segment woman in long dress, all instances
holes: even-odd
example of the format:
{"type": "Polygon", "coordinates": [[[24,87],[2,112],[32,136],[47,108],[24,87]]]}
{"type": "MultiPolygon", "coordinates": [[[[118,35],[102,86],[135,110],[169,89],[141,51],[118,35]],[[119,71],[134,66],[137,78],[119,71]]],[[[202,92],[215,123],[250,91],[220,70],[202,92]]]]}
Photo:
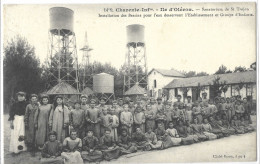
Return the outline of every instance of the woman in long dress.
{"type": "Polygon", "coordinates": [[[52,109],[52,105],[47,103],[49,102],[49,98],[47,95],[43,95],[41,98],[41,105],[35,115],[35,128],[37,129],[36,134],[36,144],[40,150],[43,145],[48,139],[49,127],[49,119],[50,113],[52,109]]]}
{"type": "Polygon", "coordinates": [[[24,117],[27,104],[27,103],[25,100],[25,93],[23,92],[19,92],[18,91],[17,96],[18,101],[14,103],[10,109],[9,115],[9,119],[8,120],[10,121],[11,135],[10,142],[9,151],[16,154],[22,151],[26,151],[27,149],[27,147],[25,145],[24,138],[25,132],[24,117]]]}
{"type": "Polygon", "coordinates": [[[64,140],[68,135],[69,117],[69,115],[70,113],[68,108],[63,104],[63,97],[61,96],[57,96],[54,103],[54,107],[50,114],[49,123],[51,130],[57,132],[57,140],[59,140],[62,144],[64,140]]]}

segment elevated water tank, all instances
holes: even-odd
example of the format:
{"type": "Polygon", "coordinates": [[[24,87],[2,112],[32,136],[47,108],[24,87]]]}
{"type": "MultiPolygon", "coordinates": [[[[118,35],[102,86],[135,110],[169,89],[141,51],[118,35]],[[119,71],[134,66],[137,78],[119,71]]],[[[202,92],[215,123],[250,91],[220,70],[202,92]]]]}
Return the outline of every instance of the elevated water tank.
{"type": "Polygon", "coordinates": [[[50,19],[50,32],[56,35],[59,35],[58,30],[60,30],[60,35],[69,34],[67,35],[72,35],[74,31],[73,25],[74,21],[74,14],[73,10],[67,8],[61,7],[54,7],[49,9],[50,19]]]}
{"type": "Polygon", "coordinates": [[[93,76],[93,91],[96,93],[114,93],[114,76],[106,73],[99,73],[101,74],[97,74],[93,76]]]}
{"type": "Polygon", "coordinates": [[[134,25],[129,25],[126,27],[127,31],[127,43],[142,43],[146,42],[144,40],[144,28],[146,28],[142,25],[136,24],[132,24],[134,25]]]}

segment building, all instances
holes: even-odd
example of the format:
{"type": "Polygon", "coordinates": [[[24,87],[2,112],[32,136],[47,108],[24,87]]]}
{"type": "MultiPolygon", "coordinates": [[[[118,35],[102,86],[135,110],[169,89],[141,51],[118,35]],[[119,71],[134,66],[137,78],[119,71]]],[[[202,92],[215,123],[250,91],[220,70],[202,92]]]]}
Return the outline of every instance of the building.
{"type": "Polygon", "coordinates": [[[256,100],[257,92],[257,85],[256,87],[257,76],[256,71],[245,71],[247,72],[242,72],[223,74],[205,76],[197,77],[186,78],[176,79],[173,80],[163,88],[167,90],[167,98],[175,102],[175,97],[179,94],[184,96],[182,97],[191,96],[193,101],[198,99],[198,97],[201,97],[203,92],[207,92],[208,98],[213,99],[217,96],[216,88],[220,88],[225,86],[225,92],[221,91],[221,96],[225,97],[229,97],[239,95],[243,98],[244,97],[251,96],[253,100],[256,100]]]}
{"type": "Polygon", "coordinates": [[[148,85],[149,95],[155,97],[155,98],[160,97],[162,97],[163,92],[163,88],[172,81],[176,79],[185,78],[185,76],[181,73],[173,69],[169,70],[161,69],[157,69],[153,68],[148,74],[148,85]]]}

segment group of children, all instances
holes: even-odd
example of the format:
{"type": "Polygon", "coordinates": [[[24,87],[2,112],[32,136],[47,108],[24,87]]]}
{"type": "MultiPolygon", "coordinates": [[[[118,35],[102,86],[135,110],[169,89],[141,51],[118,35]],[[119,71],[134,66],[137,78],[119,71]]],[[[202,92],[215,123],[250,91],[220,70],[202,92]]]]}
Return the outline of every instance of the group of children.
{"type": "Polygon", "coordinates": [[[83,163],[85,160],[90,162],[115,159],[122,155],[136,152],[162,149],[180,145],[186,145],[203,141],[225,137],[235,134],[241,134],[254,131],[250,117],[251,107],[246,98],[242,100],[239,96],[230,98],[216,97],[214,101],[207,99],[205,93],[199,101],[191,102],[191,97],[188,96],[186,103],[181,102],[181,96],[177,95],[177,101],[173,103],[169,101],[163,103],[159,97],[157,101],[153,98],[147,101],[138,100],[136,103],[130,100],[124,102],[121,98],[118,103],[114,100],[112,106],[106,105],[106,100],[102,98],[97,106],[95,99],[91,99],[88,105],[88,96],[82,95],[79,102],[76,101],[73,108],[65,104],[62,96],[56,96],[53,105],[48,103],[50,98],[46,95],[42,95],[40,99],[40,105],[38,102],[38,97],[35,93],[30,96],[30,104],[25,103],[25,92],[17,92],[17,101],[10,110],[11,131],[10,152],[17,153],[28,150],[33,154],[39,149],[42,153],[41,163],[83,163]]]}

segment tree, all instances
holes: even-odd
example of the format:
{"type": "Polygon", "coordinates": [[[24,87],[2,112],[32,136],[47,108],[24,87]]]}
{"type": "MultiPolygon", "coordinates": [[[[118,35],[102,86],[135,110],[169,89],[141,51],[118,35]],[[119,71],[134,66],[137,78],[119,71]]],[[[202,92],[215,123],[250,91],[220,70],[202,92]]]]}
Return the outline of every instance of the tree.
{"type": "Polygon", "coordinates": [[[38,93],[44,90],[44,83],[41,79],[42,68],[41,70],[40,65],[39,59],[36,58],[35,53],[35,48],[31,45],[30,45],[26,39],[20,36],[16,36],[16,37],[10,40],[4,48],[3,70],[4,80],[4,103],[6,104],[10,102],[10,98],[11,100],[17,91],[24,91],[29,94],[34,93],[38,93]]]}
{"type": "Polygon", "coordinates": [[[225,74],[227,70],[227,67],[223,65],[221,65],[217,71],[216,70],[215,74],[225,74]]]}
{"type": "Polygon", "coordinates": [[[247,71],[246,67],[238,66],[237,68],[236,66],[234,72],[243,72],[247,71]]]}
{"type": "Polygon", "coordinates": [[[197,77],[202,76],[208,76],[209,74],[205,72],[200,72],[196,74],[197,77]]]}

